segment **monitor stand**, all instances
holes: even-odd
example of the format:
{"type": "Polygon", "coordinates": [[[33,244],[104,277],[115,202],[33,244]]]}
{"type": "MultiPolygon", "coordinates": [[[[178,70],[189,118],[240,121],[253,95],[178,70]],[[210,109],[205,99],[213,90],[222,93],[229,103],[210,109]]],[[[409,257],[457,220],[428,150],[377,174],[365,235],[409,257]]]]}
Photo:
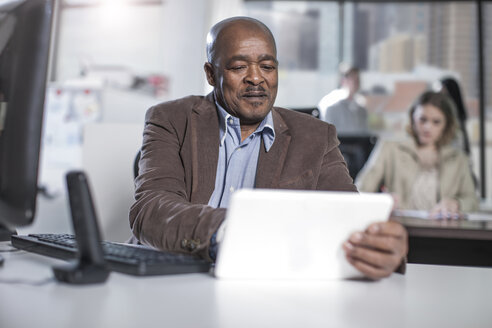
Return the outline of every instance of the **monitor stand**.
{"type": "Polygon", "coordinates": [[[11,236],[17,234],[15,230],[11,230],[4,226],[0,224],[0,241],[9,241],[11,240],[11,236]]]}
{"type": "MultiPolygon", "coordinates": [[[[10,241],[12,235],[16,235],[17,234],[15,230],[14,231],[7,228],[0,224],[0,242],[6,241],[10,241]]],[[[0,267],[3,265],[4,259],[2,255],[0,253],[0,267]]]]}

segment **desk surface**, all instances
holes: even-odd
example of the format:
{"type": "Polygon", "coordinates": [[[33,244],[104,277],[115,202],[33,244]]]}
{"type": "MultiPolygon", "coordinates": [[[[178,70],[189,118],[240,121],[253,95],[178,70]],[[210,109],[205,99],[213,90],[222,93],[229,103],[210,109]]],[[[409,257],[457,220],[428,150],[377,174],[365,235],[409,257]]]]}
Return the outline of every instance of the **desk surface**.
{"type": "Polygon", "coordinates": [[[137,278],[113,272],[105,284],[80,287],[56,283],[52,278],[51,266],[65,262],[19,251],[11,253],[1,253],[5,258],[4,266],[0,270],[0,327],[142,327],[268,327],[492,327],[492,269],[409,264],[406,275],[393,274],[390,278],[378,282],[360,281],[219,281],[208,274],[189,274],[168,276],[137,278]],[[36,285],[37,281],[45,284],[36,285]],[[7,283],[15,281],[23,283],[7,283]]]}

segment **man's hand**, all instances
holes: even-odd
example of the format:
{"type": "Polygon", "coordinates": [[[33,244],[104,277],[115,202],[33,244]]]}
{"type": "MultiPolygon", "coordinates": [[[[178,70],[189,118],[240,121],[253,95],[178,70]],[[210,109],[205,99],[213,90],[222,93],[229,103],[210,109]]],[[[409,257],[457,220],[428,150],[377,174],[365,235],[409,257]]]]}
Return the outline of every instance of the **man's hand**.
{"type": "Polygon", "coordinates": [[[370,278],[376,280],[391,275],[402,262],[406,256],[408,251],[408,236],[406,230],[400,223],[390,221],[386,222],[379,222],[371,224],[364,232],[359,232],[353,233],[347,241],[343,245],[347,260],[356,268],[365,275],[370,278]]]}

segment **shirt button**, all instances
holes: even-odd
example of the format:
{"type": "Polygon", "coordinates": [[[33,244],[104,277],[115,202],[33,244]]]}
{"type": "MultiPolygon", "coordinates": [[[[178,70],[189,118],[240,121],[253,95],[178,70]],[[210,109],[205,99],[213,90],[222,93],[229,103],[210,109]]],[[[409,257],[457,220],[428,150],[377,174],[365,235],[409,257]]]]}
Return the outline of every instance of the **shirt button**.
{"type": "Polygon", "coordinates": [[[233,124],[233,119],[231,119],[233,118],[229,119],[229,124],[233,124]]]}
{"type": "Polygon", "coordinates": [[[235,188],[234,190],[234,187],[231,186],[229,189],[229,190],[231,193],[234,192],[235,188]]]}

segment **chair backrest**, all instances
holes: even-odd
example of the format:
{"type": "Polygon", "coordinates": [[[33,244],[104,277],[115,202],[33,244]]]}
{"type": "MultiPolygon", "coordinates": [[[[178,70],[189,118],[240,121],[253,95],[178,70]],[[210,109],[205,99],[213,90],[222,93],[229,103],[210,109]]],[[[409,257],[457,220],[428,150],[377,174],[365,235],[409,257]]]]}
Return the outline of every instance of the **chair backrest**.
{"type": "Polygon", "coordinates": [[[139,162],[141,155],[141,154],[140,150],[138,150],[134,160],[133,167],[134,178],[136,178],[138,176],[139,172],[139,162]]]}
{"type": "Polygon", "coordinates": [[[376,135],[337,135],[340,142],[339,148],[341,152],[345,159],[350,175],[354,180],[361,169],[362,169],[370,155],[378,139],[376,135]]]}
{"type": "Polygon", "coordinates": [[[316,118],[319,118],[319,111],[317,107],[308,107],[304,108],[292,108],[292,110],[310,115],[316,118]]]}

